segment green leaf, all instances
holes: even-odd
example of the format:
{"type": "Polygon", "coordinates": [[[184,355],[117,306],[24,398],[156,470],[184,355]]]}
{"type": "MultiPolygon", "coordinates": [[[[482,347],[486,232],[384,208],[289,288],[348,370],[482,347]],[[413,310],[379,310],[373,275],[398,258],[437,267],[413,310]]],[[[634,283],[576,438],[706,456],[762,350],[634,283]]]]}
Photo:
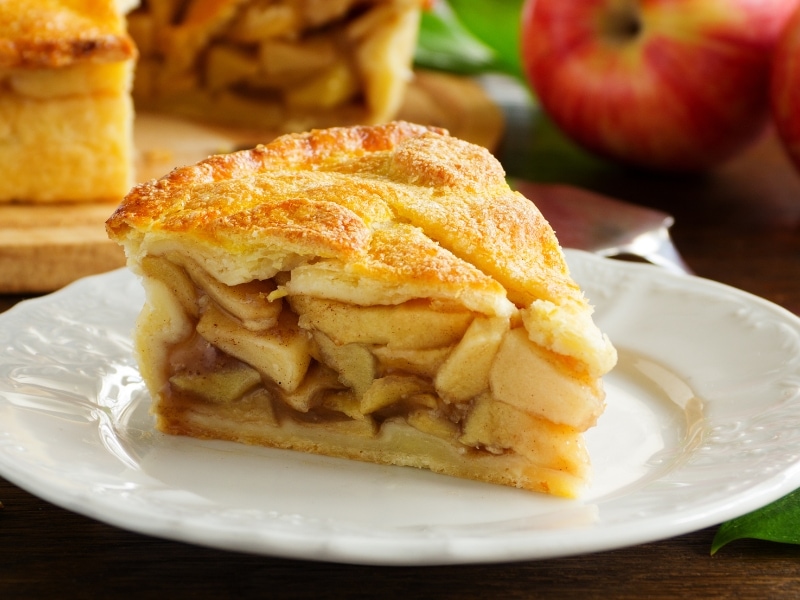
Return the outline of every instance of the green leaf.
{"type": "Polygon", "coordinates": [[[794,544],[800,544],[800,488],[784,497],[760,509],[722,524],[718,529],[712,542],[711,551],[712,555],[725,545],[735,540],[747,538],[794,544]]]}
{"type": "Polygon", "coordinates": [[[437,0],[431,10],[423,11],[419,36],[415,57],[416,66],[451,72],[464,75],[473,75],[491,72],[504,73],[518,77],[522,76],[519,35],[522,0],[437,0]]]}
{"type": "Polygon", "coordinates": [[[415,53],[415,64],[422,67],[468,75],[497,70],[500,67],[494,50],[479,40],[463,25],[447,3],[442,1],[437,1],[431,10],[423,11],[418,41],[415,53]]]}
{"type": "Polygon", "coordinates": [[[467,29],[495,52],[497,62],[501,67],[502,71],[522,78],[521,53],[521,17],[524,0],[491,0],[487,1],[473,0],[449,0],[450,5],[457,16],[467,29]]]}

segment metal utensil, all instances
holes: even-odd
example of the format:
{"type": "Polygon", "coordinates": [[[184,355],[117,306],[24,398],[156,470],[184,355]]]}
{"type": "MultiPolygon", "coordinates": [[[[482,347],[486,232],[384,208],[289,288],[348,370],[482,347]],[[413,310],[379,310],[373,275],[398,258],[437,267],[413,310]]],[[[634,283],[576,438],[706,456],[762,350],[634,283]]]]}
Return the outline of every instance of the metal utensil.
{"type": "Polygon", "coordinates": [[[674,222],[673,217],[660,211],[628,203],[569,185],[540,184],[513,178],[510,182],[512,187],[533,201],[554,229],[563,247],[580,249],[609,257],[633,256],[677,273],[691,273],[691,270],[678,253],[668,231],[674,222]]]}

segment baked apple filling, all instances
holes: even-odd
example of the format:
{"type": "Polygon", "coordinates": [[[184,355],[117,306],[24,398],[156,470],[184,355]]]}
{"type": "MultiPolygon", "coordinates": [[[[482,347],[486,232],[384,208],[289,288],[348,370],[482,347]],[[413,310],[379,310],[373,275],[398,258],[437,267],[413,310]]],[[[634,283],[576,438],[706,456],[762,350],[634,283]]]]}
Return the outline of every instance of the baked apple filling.
{"type": "Polygon", "coordinates": [[[373,123],[389,120],[397,111],[410,75],[421,4],[421,0],[146,0],[129,17],[129,30],[141,53],[133,92],[137,105],[235,125],[257,126],[276,131],[293,131],[336,124],[373,123]]]}
{"type": "MultiPolygon", "coordinates": [[[[161,297],[158,309],[147,313],[141,331],[148,332],[146,357],[167,356],[151,367],[165,366],[156,410],[162,431],[203,436],[201,431],[192,431],[187,412],[202,423],[204,410],[213,405],[209,414],[238,423],[230,439],[242,440],[241,423],[253,426],[245,440],[264,445],[263,433],[272,428],[290,432],[301,430],[332,453],[353,458],[374,452],[382,437],[402,440],[401,448],[426,446],[451,464],[466,456],[465,471],[476,468],[475,458],[504,463],[516,471],[527,471],[532,482],[541,481],[541,470],[549,471],[547,491],[564,494],[572,487],[571,477],[583,478],[587,463],[579,434],[603,407],[586,403],[587,396],[599,396],[590,379],[570,370],[567,363],[531,342],[518,313],[499,317],[474,312],[456,303],[414,298],[396,305],[361,305],[289,292],[292,274],[283,272],[272,279],[235,285],[221,283],[189,258],[174,253],[166,256],[149,256],[140,261],[147,287],[161,297]],[[538,413],[530,410],[530,377],[553,399],[550,403],[536,402],[538,413]],[[153,334],[161,340],[162,352],[153,352],[153,334]],[[559,477],[566,482],[558,489],[559,477]]],[[[282,446],[272,433],[268,445],[282,446]]],[[[437,471],[435,460],[426,466],[437,471]]]]}

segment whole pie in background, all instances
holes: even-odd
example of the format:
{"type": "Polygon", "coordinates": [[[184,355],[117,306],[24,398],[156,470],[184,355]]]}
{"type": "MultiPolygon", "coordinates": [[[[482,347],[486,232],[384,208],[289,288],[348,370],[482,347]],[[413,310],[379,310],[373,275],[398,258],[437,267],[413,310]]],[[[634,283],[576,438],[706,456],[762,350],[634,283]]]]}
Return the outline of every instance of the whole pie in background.
{"type": "Polygon", "coordinates": [[[242,126],[281,133],[335,125],[376,124],[395,118],[412,75],[411,70],[423,0],[146,0],[128,16],[129,30],[141,52],[134,88],[137,108],[162,111],[226,125],[242,126]]]}

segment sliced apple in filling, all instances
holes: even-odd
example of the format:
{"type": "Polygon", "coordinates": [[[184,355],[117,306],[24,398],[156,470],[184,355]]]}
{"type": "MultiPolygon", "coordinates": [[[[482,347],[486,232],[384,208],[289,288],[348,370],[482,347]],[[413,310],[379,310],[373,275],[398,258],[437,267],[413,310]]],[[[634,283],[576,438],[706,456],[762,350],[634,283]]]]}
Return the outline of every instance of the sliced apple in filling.
{"type": "MultiPolygon", "coordinates": [[[[578,479],[585,475],[586,458],[579,433],[597,416],[602,404],[585,401],[591,381],[569,373],[569,362],[534,344],[518,316],[489,316],[428,299],[383,306],[362,306],[315,296],[275,294],[290,280],[287,276],[235,285],[223,284],[186,257],[147,257],[142,263],[143,272],[172,293],[172,312],[176,305],[194,325],[194,333],[184,343],[171,343],[173,371],[167,378],[171,398],[179,405],[191,397],[219,405],[230,417],[273,429],[289,423],[299,431],[312,428],[316,436],[351,436],[363,440],[396,436],[401,423],[430,439],[419,447],[437,448],[458,464],[468,456],[485,454],[502,464],[514,465],[516,454],[536,464],[539,481],[525,484],[532,488],[568,494],[569,485],[550,487],[540,472],[554,470],[578,479]],[[264,419],[244,416],[252,406],[264,419]]],[[[338,454],[355,457],[375,451],[352,443],[350,451],[338,450],[338,454]]],[[[455,472],[467,473],[469,460],[455,472]]]]}
{"type": "Polygon", "coordinates": [[[294,392],[302,383],[311,361],[308,335],[297,326],[296,317],[289,311],[282,312],[275,326],[264,331],[254,332],[244,327],[234,318],[212,304],[208,306],[197,324],[197,330],[200,335],[214,346],[234,357],[252,366],[266,378],[272,381],[287,392],[294,392]]]}

